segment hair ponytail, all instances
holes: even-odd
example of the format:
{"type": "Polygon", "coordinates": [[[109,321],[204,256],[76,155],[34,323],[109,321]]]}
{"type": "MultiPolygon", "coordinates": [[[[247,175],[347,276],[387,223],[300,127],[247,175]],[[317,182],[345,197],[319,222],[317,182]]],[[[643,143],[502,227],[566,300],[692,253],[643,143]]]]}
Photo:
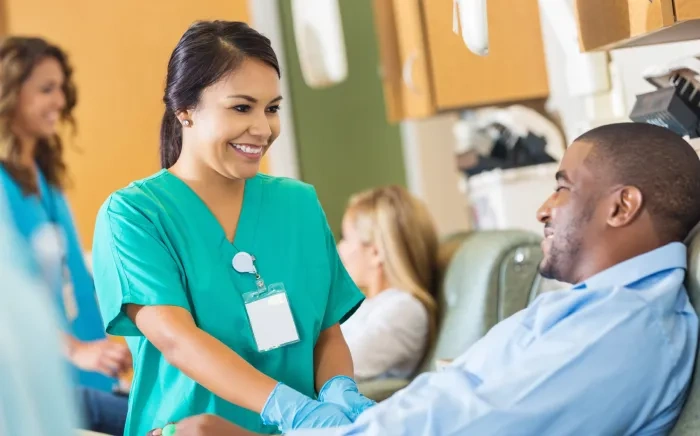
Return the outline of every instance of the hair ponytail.
{"type": "Polygon", "coordinates": [[[161,123],[160,140],[160,157],[161,167],[166,169],[172,167],[178,159],[180,155],[182,147],[182,128],[178,120],[173,111],[166,107],[161,123]]]}

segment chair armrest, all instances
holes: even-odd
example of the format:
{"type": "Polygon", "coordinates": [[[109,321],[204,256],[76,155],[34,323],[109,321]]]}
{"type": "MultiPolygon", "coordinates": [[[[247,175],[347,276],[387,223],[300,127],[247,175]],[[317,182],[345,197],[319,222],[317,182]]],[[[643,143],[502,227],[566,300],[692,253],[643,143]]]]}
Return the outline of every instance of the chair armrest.
{"type": "Polygon", "coordinates": [[[378,402],[382,401],[388,398],[398,391],[407,386],[410,382],[409,380],[401,379],[377,379],[358,383],[359,391],[368,398],[378,402]]]}

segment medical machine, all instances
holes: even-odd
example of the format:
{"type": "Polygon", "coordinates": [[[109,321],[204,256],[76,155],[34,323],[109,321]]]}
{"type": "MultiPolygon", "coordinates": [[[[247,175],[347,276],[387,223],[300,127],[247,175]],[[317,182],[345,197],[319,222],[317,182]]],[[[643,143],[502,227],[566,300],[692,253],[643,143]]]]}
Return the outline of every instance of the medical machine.
{"type": "Polygon", "coordinates": [[[690,139],[700,137],[700,57],[691,57],[678,60],[666,65],[654,66],[648,69],[643,73],[643,77],[657,89],[653,91],[638,95],[634,106],[630,114],[630,119],[636,122],[642,122],[662,126],[690,139]]]}

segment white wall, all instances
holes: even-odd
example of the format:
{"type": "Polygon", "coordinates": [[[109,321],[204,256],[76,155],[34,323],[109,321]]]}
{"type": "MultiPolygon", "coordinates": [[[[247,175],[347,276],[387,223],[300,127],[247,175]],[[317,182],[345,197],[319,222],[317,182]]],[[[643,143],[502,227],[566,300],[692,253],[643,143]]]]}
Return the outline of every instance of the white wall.
{"type": "Polygon", "coordinates": [[[403,151],[409,190],[427,204],[433,216],[439,235],[446,235],[470,228],[469,210],[466,198],[459,189],[461,175],[456,166],[455,156],[456,140],[452,130],[457,118],[457,114],[445,114],[424,120],[406,121],[401,124],[403,151]]]}

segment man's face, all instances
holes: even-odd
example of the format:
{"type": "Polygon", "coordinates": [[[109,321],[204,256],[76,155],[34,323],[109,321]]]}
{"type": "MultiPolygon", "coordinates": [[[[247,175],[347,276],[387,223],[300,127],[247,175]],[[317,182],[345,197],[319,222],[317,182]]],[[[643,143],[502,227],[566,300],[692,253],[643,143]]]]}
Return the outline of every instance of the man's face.
{"type": "Polygon", "coordinates": [[[545,225],[542,246],[544,257],[539,268],[542,276],[569,283],[575,283],[581,280],[576,271],[581,259],[585,257],[586,247],[592,246],[604,227],[605,220],[596,220],[597,200],[601,182],[585,164],[586,158],[592,150],[592,144],[578,141],[572,144],[565,153],[556,176],[556,190],[537,211],[538,220],[545,225]]]}

